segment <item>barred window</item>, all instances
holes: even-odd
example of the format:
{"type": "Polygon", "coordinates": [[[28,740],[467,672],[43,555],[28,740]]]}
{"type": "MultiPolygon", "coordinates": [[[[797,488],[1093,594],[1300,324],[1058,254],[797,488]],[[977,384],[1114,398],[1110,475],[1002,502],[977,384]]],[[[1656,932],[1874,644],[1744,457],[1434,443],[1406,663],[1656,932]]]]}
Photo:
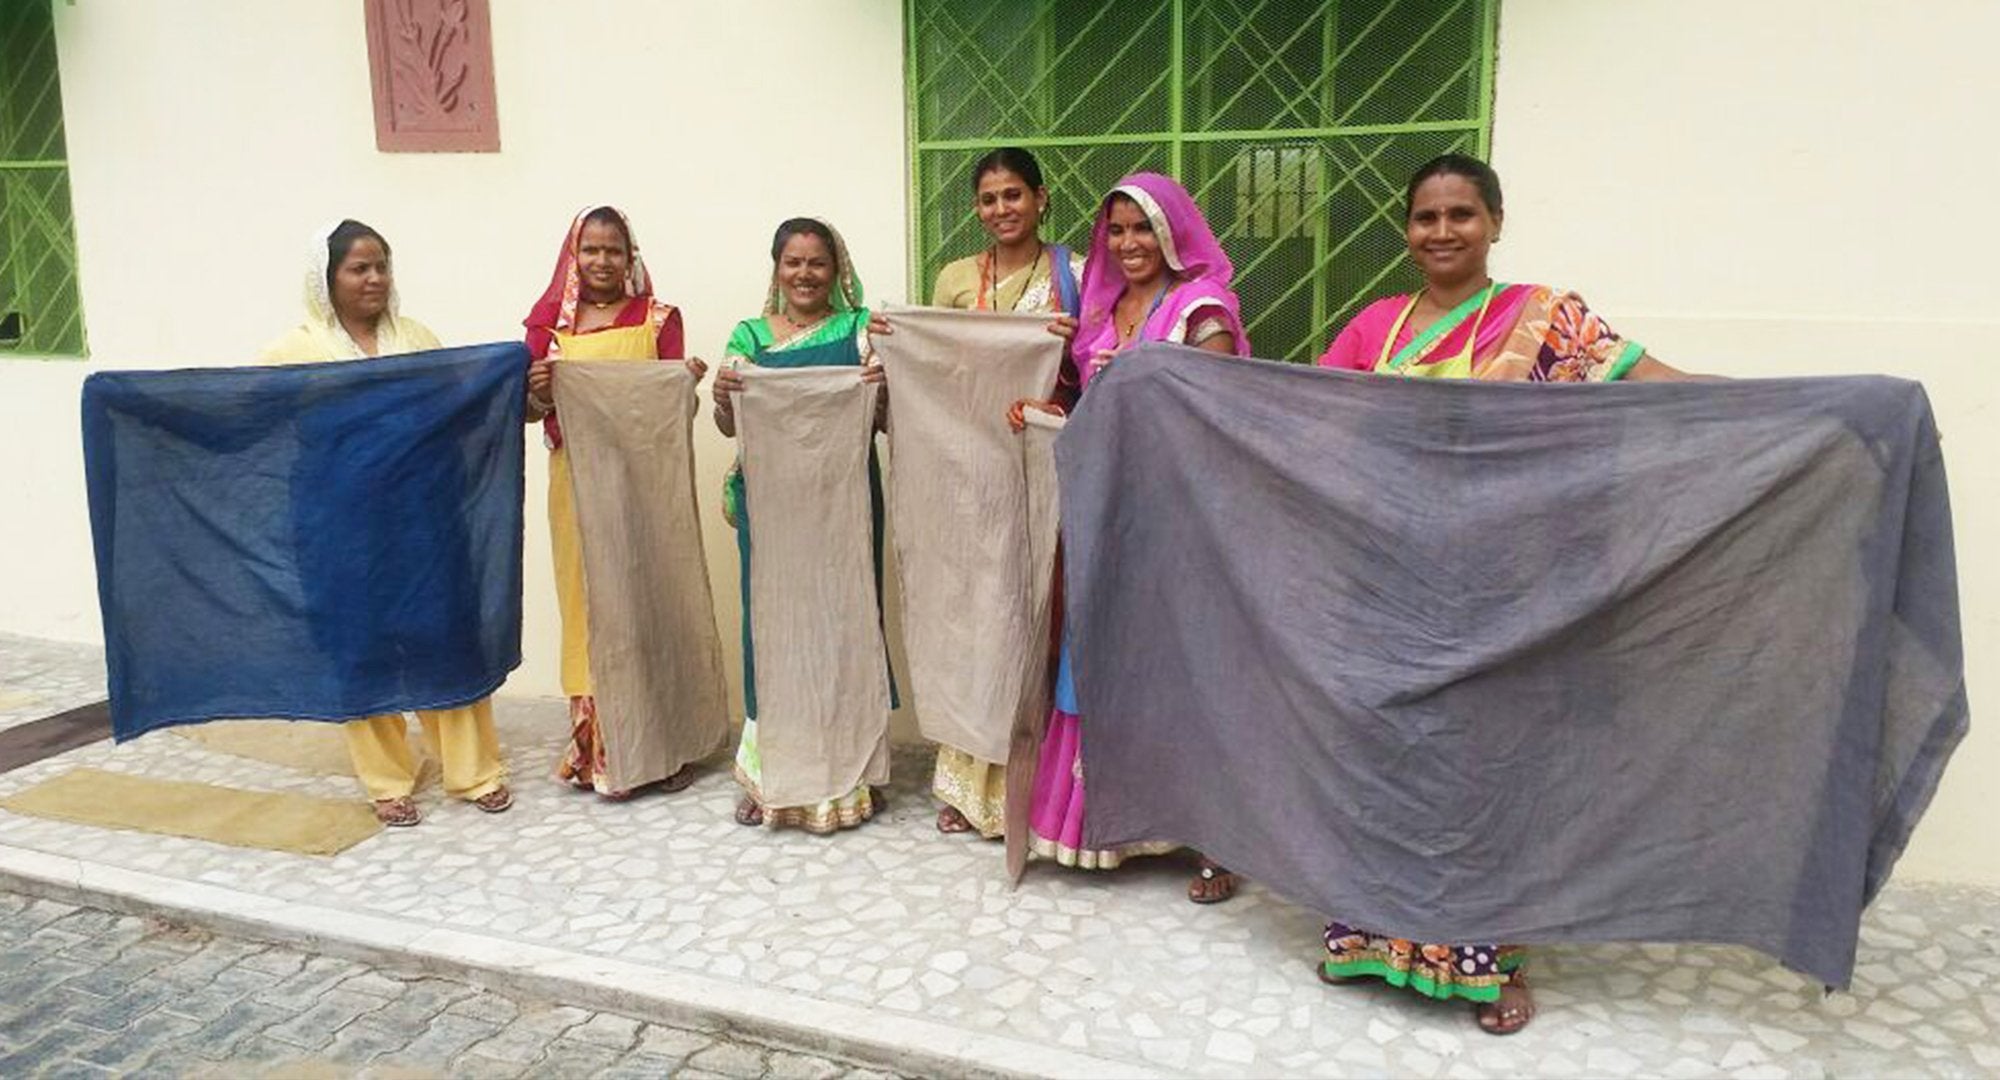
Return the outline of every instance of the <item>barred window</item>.
{"type": "Polygon", "coordinates": [[[1496,0],[1124,0],[906,0],[906,76],[912,138],[913,291],[922,290],[942,265],[987,243],[971,207],[969,168],[982,153],[1001,145],[1027,146],[1040,158],[1052,198],[1043,236],[1083,249],[1098,200],[1123,174],[1148,168],[1176,176],[1191,191],[1231,257],[1253,347],[1260,356],[1310,361],[1348,317],[1377,296],[1414,287],[1416,275],[1404,256],[1401,189],[1415,167],[1446,150],[1485,155],[1490,131],[1496,0]]]}
{"type": "Polygon", "coordinates": [[[87,352],[78,283],[76,250],[52,9],[48,0],[0,3],[0,355],[84,356],[87,352]]]}

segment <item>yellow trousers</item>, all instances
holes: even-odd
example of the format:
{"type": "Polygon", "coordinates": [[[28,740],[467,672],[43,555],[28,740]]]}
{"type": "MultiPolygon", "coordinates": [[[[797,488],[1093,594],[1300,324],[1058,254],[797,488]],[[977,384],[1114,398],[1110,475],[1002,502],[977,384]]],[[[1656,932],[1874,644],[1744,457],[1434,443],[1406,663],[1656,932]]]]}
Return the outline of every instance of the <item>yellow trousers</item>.
{"type": "MultiPolygon", "coordinates": [[[[429,753],[441,763],[443,789],[451,797],[474,800],[501,787],[504,776],[490,699],[483,699],[466,707],[418,712],[429,753]]],[[[356,773],[373,801],[410,796],[416,784],[418,764],[409,747],[405,720],[401,714],[387,714],[342,724],[356,773]]]]}

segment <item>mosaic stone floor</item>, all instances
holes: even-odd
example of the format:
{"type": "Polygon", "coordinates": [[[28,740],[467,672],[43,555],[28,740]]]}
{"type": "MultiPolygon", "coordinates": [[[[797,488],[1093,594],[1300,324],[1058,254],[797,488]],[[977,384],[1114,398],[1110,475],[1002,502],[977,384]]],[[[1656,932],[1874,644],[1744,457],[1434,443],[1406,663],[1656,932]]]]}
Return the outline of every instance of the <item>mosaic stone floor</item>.
{"type": "Polygon", "coordinates": [[[0,730],[104,699],[103,652],[100,648],[0,634],[0,730]]]}
{"type": "MultiPolygon", "coordinates": [[[[829,838],[742,829],[729,816],[737,791],[719,762],[687,792],[610,805],[545,778],[563,737],[564,711],[554,700],[511,697],[497,710],[519,799],[515,810],[496,817],[422,793],[428,821],[417,829],[384,833],[334,858],[300,858],[0,814],[0,844],[70,854],[86,846],[100,862],[273,897],[413,920],[910,1015],[1182,1074],[1461,1077],[1527,1075],[1805,1077],[1860,1075],[1978,1076],[2000,1072],[2000,892],[1894,883],[1867,917],[1853,992],[1830,995],[1759,956],[1731,948],[1643,945],[1541,949],[1533,966],[1541,1015],[1523,1035],[1499,1040],[1476,1031],[1466,1006],[1437,1006],[1377,987],[1325,988],[1312,977],[1319,920],[1253,886],[1227,905],[1196,907],[1182,897],[1191,864],[1177,857],[1138,861],[1107,875],[1036,866],[1017,892],[1006,882],[997,845],[935,833],[923,751],[899,752],[889,811],[861,829],[829,838]]],[[[119,748],[102,742],[0,777],[0,796],[78,765],[265,790],[358,797],[351,782],[216,753],[188,740],[151,735],[119,748]]],[[[0,636],[0,703],[38,693],[43,712],[78,703],[102,684],[96,651],[0,636]]]]}

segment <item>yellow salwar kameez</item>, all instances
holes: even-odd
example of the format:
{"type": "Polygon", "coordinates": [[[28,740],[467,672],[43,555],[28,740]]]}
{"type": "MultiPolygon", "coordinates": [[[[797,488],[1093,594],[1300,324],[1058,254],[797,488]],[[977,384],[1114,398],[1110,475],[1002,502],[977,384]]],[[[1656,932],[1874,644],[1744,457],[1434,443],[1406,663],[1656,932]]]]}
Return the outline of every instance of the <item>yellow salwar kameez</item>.
{"type": "MultiPolygon", "coordinates": [[[[445,792],[453,798],[476,800],[501,788],[506,780],[489,698],[456,708],[416,711],[430,755],[440,762],[445,792]]],[[[305,322],[270,344],[259,354],[261,363],[294,364],[364,359],[369,357],[343,328],[335,314],[327,284],[329,229],[316,234],[304,283],[305,322]]],[[[385,714],[344,722],[342,729],[355,773],[371,800],[378,802],[408,797],[415,789],[420,767],[408,744],[405,715],[385,714]]],[[[441,348],[438,337],[420,321],[398,315],[396,297],[392,288],[388,308],[378,321],[376,357],[441,348]]]]}

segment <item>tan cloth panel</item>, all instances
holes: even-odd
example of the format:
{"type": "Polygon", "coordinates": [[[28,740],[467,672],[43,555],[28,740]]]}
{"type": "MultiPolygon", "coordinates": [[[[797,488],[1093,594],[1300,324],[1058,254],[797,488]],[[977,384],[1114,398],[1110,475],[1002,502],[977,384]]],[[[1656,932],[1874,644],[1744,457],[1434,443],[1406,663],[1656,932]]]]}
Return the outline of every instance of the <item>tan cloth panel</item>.
{"type": "Polygon", "coordinates": [[[1055,387],[1063,340],[1047,331],[1048,315],[894,307],[886,313],[895,333],[875,339],[891,393],[889,503],[900,576],[905,646],[919,727],[925,737],[989,762],[1006,763],[1028,655],[1042,649],[1046,627],[1033,621],[1026,489],[1019,441],[1005,422],[1008,408],[1020,399],[1047,399],[1055,387]]]}
{"type": "Polygon", "coordinates": [[[306,855],[332,856],[382,831],[368,804],[358,800],[336,800],[278,792],[259,792],[200,783],[162,780],[89,768],[75,768],[0,800],[0,808],[14,813],[95,826],[198,839],[221,844],[306,855]]]}
{"type": "Polygon", "coordinates": [[[751,539],[751,608],[758,702],[757,732],[763,801],[771,807],[807,806],[845,795],[863,783],[887,783],[890,694],[875,582],[868,464],[877,391],[854,367],[761,368],[746,365],[736,408],[751,539]]]}
{"type": "MultiPolygon", "coordinates": [[[[355,771],[340,724],[274,720],[249,720],[220,724],[187,725],[168,729],[172,734],[209,750],[320,775],[354,777],[355,771]]],[[[423,777],[433,779],[437,771],[435,762],[424,760],[423,777]]]]}
{"type": "Polygon", "coordinates": [[[1053,446],[1067,420],[1036,410],[1025,411],[1026,430],[1017,437],[1019,467],[1023,480],[1024,533],[1030,568],[1030,611],[1034,624],[1043,628],[1041,647],[1028,651],[1021,698],[1012,731],[1010,748],[1014,765],[1009,769],[1007,786],[1006,859],[1010,875],[1018,882],[1026,866],[1031,831],[1029,823],[1036,770],[1052,704],[1055,655],[1052,650],[1061,628],[1052,626],[1055,576],[1058,571],[1059,497],[1053,446]]]}
{"type": "Polygon", "coordinates": [[[661,780],[725,746],[728,736],[728,705],[723,660],[698,516],[691,425],[696,402],[696,381],[683,363],[558,361],[555,375],[583,552],[590,667],[611,787],[628,790],[661,780]]]}

